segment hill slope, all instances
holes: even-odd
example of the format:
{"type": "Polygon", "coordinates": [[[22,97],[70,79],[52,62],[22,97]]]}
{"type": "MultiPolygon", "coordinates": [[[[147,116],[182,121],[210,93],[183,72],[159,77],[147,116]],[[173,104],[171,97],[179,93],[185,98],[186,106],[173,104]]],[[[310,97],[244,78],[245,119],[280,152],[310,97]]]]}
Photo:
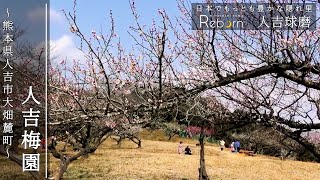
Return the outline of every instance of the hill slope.
{"type": "MultiPolygon", "coordinates": [[[[120,149],[116,144],[115,141],[109,140],[104,143],[95,153],[87,158],[82,158],[71,164],[66,174],[64,175],[65,179],[99,179],[103,180],[108,179],[183,179],[197,179],[199,159],[199,147],[195,145],[197,141],[189,140],[184,140],[184,146],[189,145],[193,151],[194,155],[189,156],[177,154],[177,145],[178,137],[172,142],[149,140],[143,139],[141,149],[137,149],[135,144],[126,140],[120,149]]],[[[240,154],[233,154],[227,150],[223,152],[216,146],[209,145],[205,147],[206,149],[206,158],[207,172],[212,179],[244,179],[248,180],[253,179],[270,179],[274,180],[279,179],[294,180],[320,179],[320,164],[287,160],[283,161],[278,159],[265,156],[259,156],[253,157],[240,154]]],[[[55,171],[57,166],[56,159],[51,158],[52,166],[51,170],[55,171]]]]}

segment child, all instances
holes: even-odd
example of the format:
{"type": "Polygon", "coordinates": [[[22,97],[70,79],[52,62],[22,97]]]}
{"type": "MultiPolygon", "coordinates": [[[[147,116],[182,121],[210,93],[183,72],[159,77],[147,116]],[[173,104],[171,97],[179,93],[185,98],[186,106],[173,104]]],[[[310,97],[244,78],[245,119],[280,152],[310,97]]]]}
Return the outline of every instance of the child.
{"type": "Polygon", "coordinates": [[[182,154],[183,150],[183,142],[181,140],[180,143],[178,146],[178,154],[182,154]]]}
{"type": "Polygon", "coordinates": [[[231,152],[235,152],[234,143],[234,141],[232,141],[231,145],[230,143],[230,148],[231,152]]]}
{"type": "Polygon", "coordinates": [[[223,140],[221,140],[220,139],[219,144],[222,152],[224,149],[225,145],[225,141],[223,140]]]}

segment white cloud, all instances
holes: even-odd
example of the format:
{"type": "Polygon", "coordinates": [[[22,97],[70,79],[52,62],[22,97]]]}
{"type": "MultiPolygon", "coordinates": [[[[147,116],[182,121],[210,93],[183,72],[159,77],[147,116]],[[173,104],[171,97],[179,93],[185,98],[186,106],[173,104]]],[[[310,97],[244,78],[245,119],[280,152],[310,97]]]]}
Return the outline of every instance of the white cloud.
{"type": "Polygon", "coordinates": [[[84,59],[84,54],[78,49],[77,48],[72,38],[72,36],[68,35],[64,35],[59,38],[55,40],[51,40],[50,43],[51,52],[50,55],[51,62],[60,62],[62,58],[63,59],[67,59],[66,58],[70,61],[73,61],[73,59],[78,60],[84,59]]]}
{"type": "Polygon", "coordinates": [[[64,16],[62,12],[60,11],[54,10],[56,9],[51,8],[50,11],[50,22],[53,23],[62,23],[64,20],[64,16]]]}

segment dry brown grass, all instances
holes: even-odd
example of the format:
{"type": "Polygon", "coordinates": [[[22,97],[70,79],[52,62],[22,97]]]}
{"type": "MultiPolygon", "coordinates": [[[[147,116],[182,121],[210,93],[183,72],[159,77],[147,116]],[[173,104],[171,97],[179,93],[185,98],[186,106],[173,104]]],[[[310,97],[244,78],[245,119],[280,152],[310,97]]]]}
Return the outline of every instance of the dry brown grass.
{"type": "MultiPolygon", "coordinates": [[[[31,175],[27,172],[23,172],[21,166],[4,156],[0,156],[0,180],[29,180],[33,179],[31,175]]],[[[41,161],[40,168],[40,172],[43,174],[39,176],[44,178],[44,174],[45,154],[40,151],[38,152],[41,153],[40,159],[41,161]]],[[[19,151],[23,151],[26,153],[35,153],[30,150],[21,150],[19,151]]],[[[22,158],[22,156],[23,155],[19,154],[19,157],[22,158]]]]}
{"type": "MultiPolygon", "coordinates": [[[[177,142],[181,140],[178,137],[173,139],[174,142],[166,142],[164,137],[158,134],[154,135],[143,132],[143,140],[141,149],[137,149],[134,143],[127,141],[124,142],[121,148],[118,148],[115,141],[109,140],[104,143],[95,153],[87,158],[82,158],[70,165],[68,172],[64,175],[65,179],[98,179],[102,180],[113,179],[153,179],[197,179],[199,159],[199,147],[194,145],[198,142],[188,139],[184,139],[184,145],[190,145],[195,155],[187,156],[177,154],[177,142]]],[[[206,158],[207,172],[213,180],[220,179],[243,179],[247,180],[266,179],[275,180],[279,179],[289,180],[308,179],[312,180],[320,178],[320,164],[287,160],[283,161],[277,159],[264,156],[259,156],[253,157],[240,154],[233,154],[228,151],[221,152],[217,146],[206,146],[206,158]]],[[[57,167],[57,159],[51,158],[52,170],[55,171],[57,167]]]]}
{"type": "Polygon", "coordinates": [[[28,173],[23,173],[22,170],[21,166],[3,156],[1,156],[0,159],[0,165],[1,169],[0,174],[0,179],[2,180],[6,180],[10,179],[21,180],[32,179],[32,176],[28,173]]]}

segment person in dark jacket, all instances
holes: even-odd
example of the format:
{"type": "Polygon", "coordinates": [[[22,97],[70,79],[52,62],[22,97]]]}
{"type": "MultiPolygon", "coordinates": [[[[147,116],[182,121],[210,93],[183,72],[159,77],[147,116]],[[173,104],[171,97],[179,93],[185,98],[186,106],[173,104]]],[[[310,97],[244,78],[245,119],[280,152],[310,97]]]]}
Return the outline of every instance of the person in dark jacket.
{"type": "Polygon", "coordinates": [[[192,155],[192,152],[189,146],[188,145],[185,149],[185,154],[188,155],[192,155]]]}

